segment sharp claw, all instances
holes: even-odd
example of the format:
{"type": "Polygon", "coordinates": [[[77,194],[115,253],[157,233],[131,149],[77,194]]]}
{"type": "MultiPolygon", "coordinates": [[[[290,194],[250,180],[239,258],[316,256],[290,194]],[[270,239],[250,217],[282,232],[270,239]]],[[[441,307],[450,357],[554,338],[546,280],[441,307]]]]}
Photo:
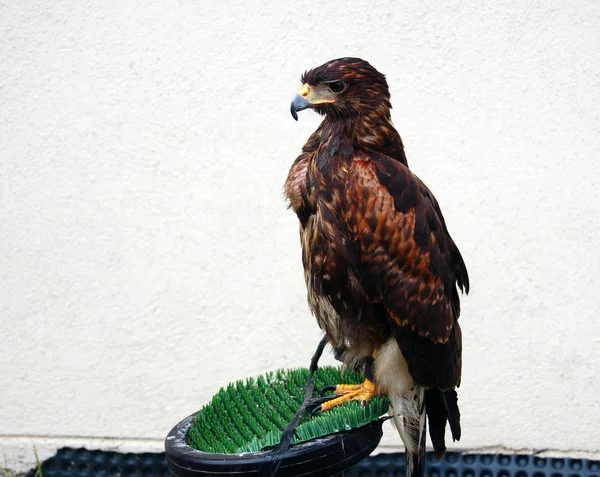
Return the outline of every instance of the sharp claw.
{"type": "Polygon", "coordinates": [[[325,393],[329,391],[334,391],[337,389],[337,385],[330,385],[323,387],[320,391],[320,395],[323,396],[324,394],[325,393]]]}
{"type": "Polygon", "coordinates": [[[313,398],[310,403],[311,408],[314,405],[319,405],[333,399],[337,397],[338,396],[322,396],[324,397],[313,398]]]}
{"type": "Polygon", "coordinates": [[[361,402],[361,406],[364,407],[366,407],[367,403],[367,400],[362,400],[361,402]]]}
{"type": "Polygon", "coordinates": [[[313,398],[308,406],[308,409],[313,408],[311,407],[316,406],[310,413],[310,417],[314,417],[318,413],[322,412],[322,404],[334,399],[338,397],[336,396],[325,396],[323,397],[313,398]]]}

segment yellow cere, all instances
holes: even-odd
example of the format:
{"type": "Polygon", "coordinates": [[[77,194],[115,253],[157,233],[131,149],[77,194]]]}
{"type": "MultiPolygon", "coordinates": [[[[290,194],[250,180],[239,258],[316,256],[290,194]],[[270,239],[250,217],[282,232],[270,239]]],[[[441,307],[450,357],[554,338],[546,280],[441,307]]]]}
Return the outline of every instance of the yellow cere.
{"type": "Polygon", "coordinates": [[[304,84],[298,93],[300,96],[304,97],[308,96],[309,92],[310,92],[310,88],[308,84],[304,84]]]}

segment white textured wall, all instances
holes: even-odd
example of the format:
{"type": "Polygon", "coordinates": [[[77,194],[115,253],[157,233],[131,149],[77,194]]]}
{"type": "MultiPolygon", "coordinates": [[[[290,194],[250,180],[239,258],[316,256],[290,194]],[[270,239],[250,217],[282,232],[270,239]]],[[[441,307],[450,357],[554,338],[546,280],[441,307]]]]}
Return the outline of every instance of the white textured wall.
{"type": "MultiPolygon", "coordinates": [[[[340,56],[362,56],[387,75],[392,90],[394,120],[405,141],[411,167],[434,190],[468,265],[473,289],[463,306],[464,376],[459,396],[464,420],[462,449],[505,448],[595,453],[600,447],[600,410],[598,310],[600,306],[600,197],[598,156],[600,148],[600,3],[593,1],[404,2],[297,2],[293,4],[244,0],[213,2],[10,1],[0,3],[0,452],[15,460],[30,459],[32,442],[46,450],[67,442],[159,448],[170,426],[205,403],[227,381],[279,367],[306,365],[320,334],[306,306],[296,219],[285,207],[281,191],[289,166],[320,119],[305,111],[296,124],[288,113],[301,71],[340,56]]],[[[385,450],[395,450],[401,441],[388,432],[385,450]]]]}

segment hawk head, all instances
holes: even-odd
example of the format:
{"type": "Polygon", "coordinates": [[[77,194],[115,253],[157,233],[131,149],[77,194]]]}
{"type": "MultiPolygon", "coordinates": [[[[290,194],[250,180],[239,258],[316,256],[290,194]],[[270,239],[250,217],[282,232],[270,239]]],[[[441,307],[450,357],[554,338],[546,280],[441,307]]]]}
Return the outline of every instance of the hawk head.
{"type": "Polygon", "coordinates": [[[331,118],[345,118],[368,113],[383,107],[389,111],[391,107],[389,90],[385,77],[366,61],[359,58],[340,58],[326,63],[303,74],[301,78],[302,86],[291,103],[291,113],[295,120],[299,119],[296,112],[309,108],[315,109],[318,113],[331,118]]]}

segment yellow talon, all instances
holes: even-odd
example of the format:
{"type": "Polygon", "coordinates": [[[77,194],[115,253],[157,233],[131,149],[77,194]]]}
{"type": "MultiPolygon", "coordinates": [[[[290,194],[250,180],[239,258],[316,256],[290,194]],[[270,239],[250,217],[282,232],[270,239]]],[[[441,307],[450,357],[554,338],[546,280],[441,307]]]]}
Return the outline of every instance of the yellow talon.
{"type": "Polygon", "coordinates": [[[338,397],[326,402],[321,405],[321,412],[326,411],[347,402],[356,400],[361,401],[365,406],[376,393],[376,389],[375,384],[366,378],[363,383],[358,385],[351,385],[343,384],[337,385],[334,394],[340,397],[338,397]]]}

